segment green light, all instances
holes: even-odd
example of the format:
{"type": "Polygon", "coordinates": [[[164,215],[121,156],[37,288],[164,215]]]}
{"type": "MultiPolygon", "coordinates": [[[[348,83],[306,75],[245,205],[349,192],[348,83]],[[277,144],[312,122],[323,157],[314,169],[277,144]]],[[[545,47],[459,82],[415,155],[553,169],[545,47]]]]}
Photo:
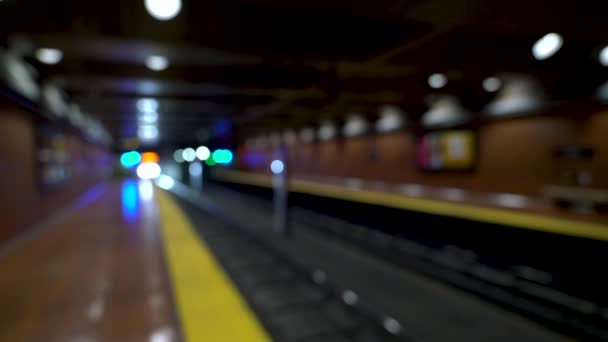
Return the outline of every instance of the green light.
{"type": "Polygon", "coordinates": [[[213,166],[216,165],[216,161],[212,158],[209,158],[205,160],[205,164],[209,166],[213,166]]]}

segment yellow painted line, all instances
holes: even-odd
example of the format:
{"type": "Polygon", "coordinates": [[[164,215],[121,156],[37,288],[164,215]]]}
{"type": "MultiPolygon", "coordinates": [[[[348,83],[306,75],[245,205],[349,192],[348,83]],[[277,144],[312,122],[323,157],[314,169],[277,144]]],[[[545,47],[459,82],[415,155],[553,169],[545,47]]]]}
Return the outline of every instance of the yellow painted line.
{"type": "Polygon", "coordinates": [[[271,340],[246,303],[220,266],[205,244],[199,237],[182,211],[171,197],[163,191],[157,189],[155,192],[159,203],[161,228],[166,260],[168,267],[178,313],[185,341],[221,341],[232,342],[243,341],[254,342],[271,340]]]}
{"type": "MultiPolygon", "coordinates": [[[[440,215],[509,226],[519,228],[572,236],[597,240],[608,241],[608,225],[596,223],[582,222],[526,213],[521,213],[498,209],[478,207],[433,200],[413,198],[396,194],[356,189],[352,189],[345,187],[301,180],[291,180],[289,184],[289,191],[363,203],[440,215]]],[[[271,176],[259,175],[253,175],[249,173],[232,171],[217,173],[217,178],[225,181],[265,187],[271,187],[271,176]]]]}

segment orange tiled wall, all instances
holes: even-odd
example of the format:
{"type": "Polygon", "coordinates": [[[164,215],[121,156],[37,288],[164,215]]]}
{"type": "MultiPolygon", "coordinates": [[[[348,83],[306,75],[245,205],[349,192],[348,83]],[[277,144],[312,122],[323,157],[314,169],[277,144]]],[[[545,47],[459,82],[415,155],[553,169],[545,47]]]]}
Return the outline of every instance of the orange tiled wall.
{"type": "MultiPolygon", "coordinates": [[[[309,144],[300,144],[290,147],[288,160],[292,174],[299,175],[353,177],[403,183],[417,183],[436,186],[459,187],[477,191],[522,193],[527,194],[539,194],[545,184],[555,182],[558,172],[566,164],[557,162],[551,155],[554,148],[561,145],[574,144],[593,147],[596,154],[594,160],[580,165],[592,172],[594,187],[608,188],[608,111],[593,114],[584,120],[576,120],[563,117],[534,117],[497,121],[483,125],[479,130],[478,168],[472,173],[431,173],[418,170],[415,164],[414,135],[409,131],[309,144]],[[374,147],[378,153],[374,159],[374,147]]],[[[241,160],[239,166],[250,171],[267,172],[267,166],[272,157],[272,149],[252,151],[262,156],[264,162],[256,169],[246,168],[241,160]]],[[[247,147],[241,146],[237,158],[242,158],[247,147]]]]}

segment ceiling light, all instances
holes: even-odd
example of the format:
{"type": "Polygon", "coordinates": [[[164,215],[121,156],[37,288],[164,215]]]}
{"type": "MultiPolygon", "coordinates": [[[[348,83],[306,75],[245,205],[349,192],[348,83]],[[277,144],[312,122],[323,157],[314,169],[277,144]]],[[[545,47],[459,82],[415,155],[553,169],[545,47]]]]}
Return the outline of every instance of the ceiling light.
{"type": "Polygon", "coordinates": [[[145,6],[150,15],[156,19],[161,20],[169,20],[173,18],[179,14],[182,5],[181,0],[145,0],[145,6]]]}
{"type": "Polygon", "coordinates": [[[428,84],[433,88],[438,89],[444,87],[447,83],[447,77],[443,74],[439,73],[435,73],[431,75],[430,75],[428,79],[428,84]]]}
{"type": "Polygon", "coordinates": [[[138,110],[141,112],[156,112],[158,109],[158,101],[154,99],[144,98],[138,100],[136,105],[138,110]]]}
{"type": "Polygon", "coordinates": [[[137,167],[136,172],[139,178],[144,179],[153,179],[158,178],[161,174],[161,170],[160,166],[156,163],[145,163],[141,164],[137,167]]]}
{"type": "Polygon", "coordinates": [[[536,60],[543,60],[548,58],[554,55],[562,47],[563,43],[563,39],[559,34],[555,33],[549,33],[544,36],[537,41],[534,45],[532,49],[532,53],[536,60]]]}
{"type": "Polygon", "coordinates": [[[36,58],[41,62],[45,64],[53,65],[58,63],[62,60],[63,56],[63,52],[62,51],[58,49],[48,48],[41,48],[36,51],[36,58]]]}
{"type": "Polygon", "coordinates": [[[181,163],[185,161],[183,157],[183,150],[181,149],[179,149],[174,152],[174,159],[176,162],[181,163]]]}
{"type": "Polygon", "coordinates": [[[604,66],[608,66],[608,46],[606,46],[600,51],[599,55],[599,59],[600,63],[604,66]]]}
{"type": "Polygon", "coordinates": [[[146,66],[150,69],[156,71],[160,71],[164,70],[168,67],[169,63],[167,58],[163,56],[159,56],[155,55],[153,56],[149,56],[146,60],[146,66]]]}
{"type": "Polygon", "coordinates": [[[152,124],[157,122],[158,120],[158,113],[156,112],[141,112],[143,113],[139,113],[139,120],[144,123],[152,124]]]}
{"type": "Polygon", "coordinates": [[[187,148],[183,150],[182,156],[185,161],[190,162],[194,161],[196,158],[196,151],[192,148],[187,148]]]}
{"type": "Polygon", "coordinates": [[[499,90],[502,84],[501,80],[499,78],[493,77],[489,77],[485,79],[484,78],[482,85],[484,89],[488,92],[495,92],[499,90]]]}
{"type": "Polygon", "coordinates": [[[159,134],[158,129],[156,126],[152,125],[144,125],[146,126],[141,126],[139,127],[137,132],[138,136],[141,140],[148,141],[152,141],[157,139],[159,134]]]}
{"type": "Polygon", "coordinates": [[[208,159],[211,155],[211,153],[209,149],[205,146],[201,146],[196,149],[196,156],[199,160],[204,161],[208,159]]]}

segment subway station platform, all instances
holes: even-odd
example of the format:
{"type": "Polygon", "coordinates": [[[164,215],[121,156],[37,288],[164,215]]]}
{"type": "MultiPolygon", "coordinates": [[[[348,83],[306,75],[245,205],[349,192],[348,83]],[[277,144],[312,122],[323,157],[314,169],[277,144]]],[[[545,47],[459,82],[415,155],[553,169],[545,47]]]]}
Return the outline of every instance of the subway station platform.
{"type": "Polygon", "coordinates": [[[67,207],[33,227],[25,234],[3,245],[0,250],[1,293],[0,340],[7,341],[408,341],[566,341],[571,339],[544,326],[464,291],[394,265],[351,245],[318,233],[299,221],[288,238],[272,232],[272,212],[267,202],[218,186],[209,186],[202,194],[176,182],[171,194],[145,181],[125,180],[95,186],[67,207]]]}

